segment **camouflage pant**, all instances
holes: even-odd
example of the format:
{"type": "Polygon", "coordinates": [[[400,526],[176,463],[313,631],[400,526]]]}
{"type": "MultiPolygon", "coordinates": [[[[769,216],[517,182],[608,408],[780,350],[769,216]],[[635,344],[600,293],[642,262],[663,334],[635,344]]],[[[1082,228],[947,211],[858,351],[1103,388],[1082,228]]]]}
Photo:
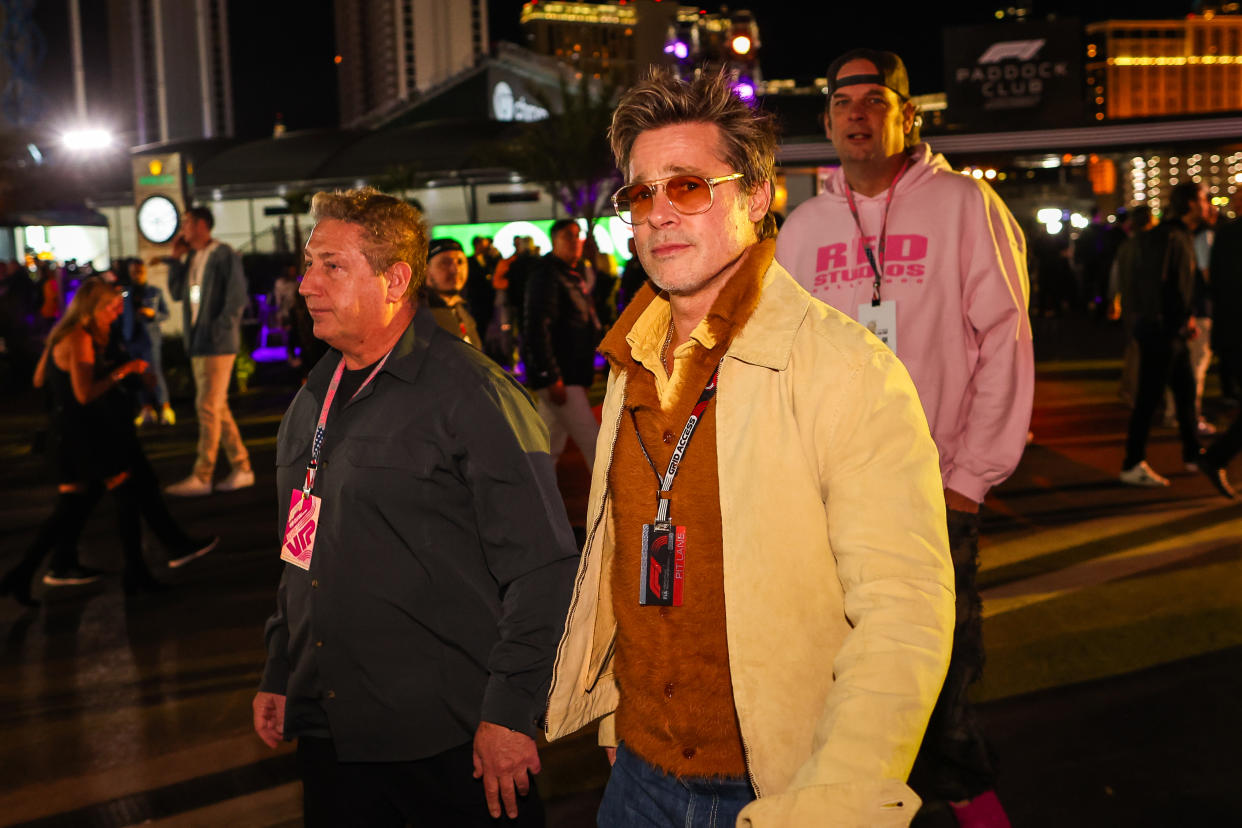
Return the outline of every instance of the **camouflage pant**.
{"type": "Polygon", "coordinates": [[[946,679],[934,709],[910,778],[910,785],[926,802],[967,800],[995,787],[993,759],[967,695],[969,687],[981,677],[984,663],[982,632],[982,606],[977,587],[979,514],[949,510],[948,515],[948,532],[955,575],[956,614],[952,655],[946,679]]]}

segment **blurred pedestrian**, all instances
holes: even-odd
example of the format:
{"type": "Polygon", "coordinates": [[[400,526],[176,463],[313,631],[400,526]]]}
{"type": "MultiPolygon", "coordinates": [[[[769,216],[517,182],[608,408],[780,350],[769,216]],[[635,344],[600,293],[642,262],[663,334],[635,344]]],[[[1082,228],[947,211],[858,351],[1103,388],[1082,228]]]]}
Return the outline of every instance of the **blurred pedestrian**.
{"type": "Polygon", "coordinates": [[[231,247],[213,238],[214,217],[209,207],[191,207],[183,216],[182,233],[174,243],[173,256],[160,259],[169,267],[169,287],[172,298],[183,303],[183,333],[194,376],[199,433],[196,462],[190,476],[166,488],[167,493],[179,496],[200,496],[252,486],[255,482],[249,456],[228,404],[228,389],[240,343],[241,320],[249,301],[240,257],[231,247]],[[219,447],[223,446],[232,470],[222,481],[212,483],[219,447]]]}
{"type": "Polygon", "coordinates": [[[468,271],[466,256],[460,243],[452,239],[432,239],[429,244],[426,268],[426,281],[422,298],[440,326],[445,330],[477,348],[482,345],[476,323],[462,294],[462,290],[466,283],[468,271]]]}
{"type": "Polygon", "coordinates": [[[594,416],[587,394],[595,379],[595,354],[602,332],[582,266],[583,238],[576,220],[562,219],[554,223],[550,231],[552,250],[532,269],[525,291],[525,308],[522,343],[527,386],[535,392],[540,415],[549,429],[552,455],[555,462],[571,436],[590,469],[593,465],[599,425],[594,416]]]}
{"type": "Polygon", "coordinates": [[[162,369],[162,339],[161,324],[170,316],[162,288],[149,284],[145,263],[135,258],[128,263],[129,285],[125,292],[124,310],[120,322],[122,344],[130,355],[147,363],[147,374],[153,379],[153,388],[143,387],[139,393],[140,411],[134,424],[141,426],[158,422],[165,425],[175,425],[175,415],[170,403],[166,381],[162,369]]]}
{"type": "MultiPolygon", "coordinates": [[[[494,273],[502,257],[495,249],[490,237],[478,235],[472,238],[472,252],[468,259],[468,274],[464,291],[464,296],[478,329],[486,334],[493,321],[496,296],[496,292],[493,282],[494,273]]],[[[484,347],[484,351],[495,359],[497,355],[492,349],[484,347]]]]}
{"type": "Polygon", "coordinates": [[[35,387],[46,387],[50,419],[47,451],[58,490],[55,507],[21,561],[0,580],[0,594],[13,594],[22,604],[33,605],[29,582],[50,550],[54,555],[43,581],[48,586],[81,585],[98,580],[102,573],[82,566],[77,559],[77,541],[96,502],[105,490],[111,492],[117,504],[117,525],[125,556],[124,585],[127,592],[163,589],[163,583],[154,577],[143,555],[140,517],[144,517],[169,554],[168,566],[177,567],[206,553],[216,545],[216,538],[196,539],[186,534],[167,511],[154,474],[138,440],[132,421],[132,403],[120,386],[124,378],[144,373],[146,362],[117,356],[123,352],[110,350],[112,325],[123,311],[123,300],[119,290],[96,277],[83,280],[65,314],[52,331],[35,373],[35,387]]]}
{"type": "Polygon", "coordinates": [[[978,590],[980,508],[988,491],[1008,478],[1021,459],[1028,437],[1034,390],[1034,357],[1028,309],[1029,288],[1024,235],[1007,207],[986,182],[957,173],[919,137],[920,116],[910,96],[907,72],[901,58],[890,52],[856,48],[830,65],[825,128],[842,161],[823,193],[794,209],[777,239],[777,257],[810,293],[872,329],[898,355],[913,379],[938,448],[957,599],[952,661],[910,778],[911,787],[928,802],[928,810],[951,807],[961,825],[1008,825],[995,791],[996,774],[992,752],[968,698],[968,688],[981,678],[984,662],[981,601],[978,590]]]}
{"type": "Polygon", "coordinates": [[[1123,271],[1129,272],[1136,266],[1139,247],[1137,236],[1153,227],[1153,216],[1151,208],[1146,204],[1138,204],[1129,211],[1125,225],[1128,237],[1119,248],[1110,271],[1110,298],[1122,323],[1126,341],[1119,395],[1126,405],[1132,407],[1137,393],[1139,370],[1139,346],[1132,334],[1134,318],[1123,301],[1121,294],[1121,275],[1123,271]]]}
{"type": "MultiPolygon", "coordinates": [[[[1210,288],[1214,318],[1212,331],[1213,347],[1218,354],[1223,387],[1227,375],[1235,388],[1242,388],[1242,217],[1220,223],[1210,255],[1210,288]]],[[[1227,474],[1227,466],[1242,450],[1242,416],[1235,416],[1234,422],[1206,450],[1199,463],[1201,469],[1221,494],[1232,499],[1236,496],[1227,474]]]]}
{"type": "Polygon", "coordinates": [[[1194,379],[1187,343],[1199,333],[1192,309],[1197,271],[1192,234],[1206,219],[1208,208],[1206,189],[1194,182],[1184,182],[1172,188],[1165,217],[1157,227],[1138,235],[1130,258],[1120,271],[1122,303],[1133,320],[1132,335],[1140,348],[1139,382],[1128,430],[1125,456],[1119,478],[1126,485],[1158,487],[1171,485],[1167,479],[1154,471],[1146,462],[1146,447],[1153,416],[1167,386],[1173,391],[1184,465],[1197,470],[1200,453],[1194,404],[1194,379]]]}
{"type": "Polygon", "coordinates": [[[639,290],[648,280],[647,274],[636,252],[633,237],[630,237],[627,241],[630,258],[625,267],[620,278],[617,293],[617,307],[618,313],[623,312],[625,307],[630,303],[639,290]]]}
{"type": "Polygon", "coordinates": [[[421,216],[410,204],[368,188],[315,195],[302,286],[318,335],[333,347],[295,398],[282,420],[276,448],[284,563],[275,612],[266,625],[267,663],[253,706],[253,729],[269,747],[296,738],[306,826],[542,826],[544,813],[531,776],[541,770],[534,734],[545,709],[549,677],[569,598],[577,552],[549,459],[546,434],[524,389],[479,351],[444,331],[418,299],[429,249],[421,216]]]}

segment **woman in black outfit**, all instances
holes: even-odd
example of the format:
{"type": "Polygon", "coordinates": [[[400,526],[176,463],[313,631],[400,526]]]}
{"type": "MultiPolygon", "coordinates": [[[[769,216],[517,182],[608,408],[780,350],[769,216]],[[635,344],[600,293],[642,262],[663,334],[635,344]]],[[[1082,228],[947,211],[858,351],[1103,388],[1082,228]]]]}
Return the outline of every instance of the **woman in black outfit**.
{"type": "Polygon", "coordinates": [[[56,505],[23,559],[0,580],[0,594],[13,594],[19,602],[33,607],[30,589],[32,577],[50,550],[54,558],[44,581],[51,586],[91,583],[102,574],[78,564],[76,545],[91,510],[105,489],[116,499],[119,532],[125,553],[124,585],[128,592],[158,589],[163,585],[154,578],[142,555],[140,514],[145,515],[153,532],[168,549],[173,563],[182,563],[209,551],[217,540],[192,540],[167,512],[156,477],[137,440],[129,399],[119,385],[126,376],[143,374],[146,362],[108,357],[111,327],[123,308],[121,292],[101,279],[91,277],[84,281],[64,315],[51,332],[33,379],[36,387],[46,386],[50,419],[48,454],[58,486],[56,505]]]}

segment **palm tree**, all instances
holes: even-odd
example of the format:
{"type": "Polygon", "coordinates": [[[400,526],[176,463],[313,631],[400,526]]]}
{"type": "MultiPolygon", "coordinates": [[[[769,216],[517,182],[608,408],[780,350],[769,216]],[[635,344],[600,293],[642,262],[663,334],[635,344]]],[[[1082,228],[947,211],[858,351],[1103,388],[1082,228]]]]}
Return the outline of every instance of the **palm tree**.
{"type": "Polygon", "coordinates": [[[556,113],[543,120],[520,125],[515,135],[506,141],[489,145],[481,154],[488,166],[503,166],[536,183],[570,216],[585,219],[587,226],[587,239],[592,238],[594,224],[605,211],[607,199],[619,181],[607,136],[619,87],[612,81],[597,85],[596,91],[584,80],[571,89],[562,77],[559,92],[561,104],[558,112],[548,95],[537,89],[530,94],[547,110],[556,113]]]}

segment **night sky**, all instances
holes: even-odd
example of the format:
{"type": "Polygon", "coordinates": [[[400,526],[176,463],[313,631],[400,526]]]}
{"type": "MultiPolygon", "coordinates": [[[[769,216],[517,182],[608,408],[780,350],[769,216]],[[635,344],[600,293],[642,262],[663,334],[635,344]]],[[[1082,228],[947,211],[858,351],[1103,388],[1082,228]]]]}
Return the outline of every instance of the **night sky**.
{"type": "MultiPolygon", "coordinates": [[[[237,135],[246,139],[270,135],[278,112],[289,130],[336,126],[338,118],[332,0],[233,0],[229,1],[231,50],[237,135]]],[[[852,47],[866,46],[896,51],[907,63],[914,95],[943,90],[941,26],[992,22],[998,1],[960,0],[953,3],[900,4],[869,2],[817,4],[821,10],[809,15],[791,13],[788,1],[733,3],[732,8],[750,8],[759,24],[761,40],[760,59],[765,78],[792,78],[803,84],[823,75],[830,59],[852,47]]],[[[49,116],[72,103],[68,91],[66,0],[41,0],[35,16],[49,43],[41,85],[47,90],[49,116]]],[[[1065,2],[1035,2],[1031,16],[1076,17],[1084,22],[1115,18],[1158,19],[1191,12],[1198,4],[1189,0],[1131,0],[1127,3],[1065,2]]],[[[516,0],[488,0],[491,39],[522,43],[524,39],[519,23],[521,3],[516,0]]],[[[87,55],[95,81],[106,75],[106,52],[97,38],[87,37],[87,55]]],[[[94,19],[104,3],[82,2],[94,19]]],[[[104,30],[93,18],[87,32],[104,30]]]]}
{"type": "MultiPolygon", "coordinates": [[[[791,14],[789,1],[758,1],[729,4],[736,9],[750,9],[759,25],[761,44],[759,55],[765,78],[793,78],[803,84],[821,76],[834,56],[856,46],[872,46],[898,52],[908,66],[912,93],[942,92],[940,26],[992,23],[998,1],[960,0],[946,4],[898,4],[856,1],[851,4],[817,4],[822,10],[811,16],[791,14]]],[[[333,37],[332,0],[231,0],[234,99],[237,109],[237,133],[250,138],[270,134],[275,112],[282,112],[288,129],[331,127],[337,123],[333,37]]],[[[1197,4],[1189,0],[1130,0],[1126,2],[1036,2],[1031,16],[1076,16],[1084,22],[1132,17],[1136,19],[1163,19],[1191,11],[1197,4]]],[[[488,20],[493,41],[525,42],[518,18],[523,5],[516,0],[488,0],[488,20]]]]}

